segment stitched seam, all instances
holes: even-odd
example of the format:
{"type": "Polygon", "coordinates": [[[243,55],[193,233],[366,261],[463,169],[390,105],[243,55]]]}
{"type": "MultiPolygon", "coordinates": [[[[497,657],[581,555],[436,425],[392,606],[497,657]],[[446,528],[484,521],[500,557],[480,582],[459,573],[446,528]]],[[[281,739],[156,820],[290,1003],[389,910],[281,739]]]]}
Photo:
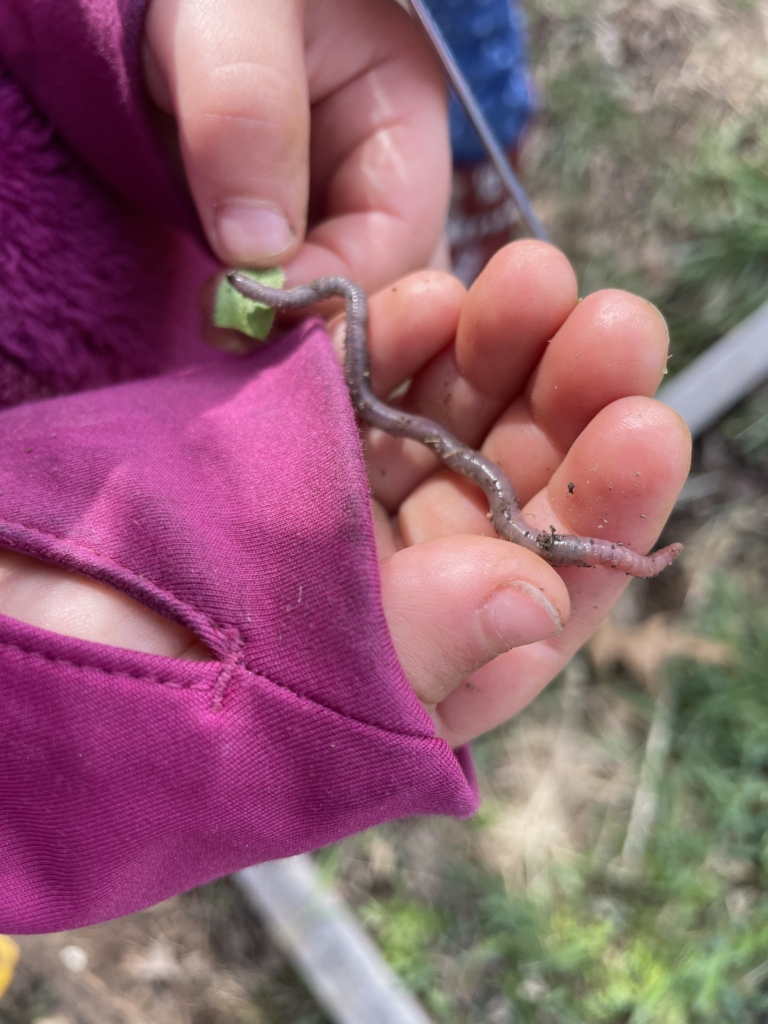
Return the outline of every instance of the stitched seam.
{"type": "Polygon", "coordinates": [[[222,710],[225,697],[236,668],[238,664],[242,664],[241,659],[242,651],[238,649],[233,651],[231,655],[222,666],[220,671],[217,675],[215,683],[212,689],[211,711],[217,713],[222,710]]]}
{"type": "Polygon", "coordinates": [[[28,656],[55,665],[63,665],[79,669],[95,671],[108,676],[125,677],[141,681],[153,682],[170,688],[210,690],[214,684],[203,682],[185,684],[166,680],[155,674],[148,674],[133,672],[126,670],[105,668],[88,662],[78,662],[68,658],[50,655],[33,649],[16,642],[0,639],[0,647],[10,648],[28,656]]]}
{"type": "MultiPolygon", "coordinates": [[[[220,711],[236,667],[240,666],[251,675],[256,675],[273,685],[290,693],[296,697],[348,721],[391,735],[412,739],[431,740],[438,737],[418,732],[406,732],[390,729],[364,721],[298,692],[288,685],[275,680],[258,669],[253,669],[246,665],[242,659],[244,643],[238,628],[231,624],[220,625],[208,615],[159,586],[152,583],[158,592],[205,619],[212,627],[226,638],[231,644],[234,639],[234,647],[225,658],[222,667],[213,684],[184,684],[163,681],[155,676],[102,668],[88,663],[78,663],[67,659],[52,657],[10,641],[0,640],[0,646],[6,646],[53,664],[63,664],[82,669],[92,669],[106,675],[117,676],[158,683],[170,688],[213,690],[211,709],[215,711],[220,711]]],[[[134,579],[145,580],[141,576],[112,559],[87,546],[52,533],[46,532],[19,522],[0,519],[0,523],[21,528],[37,536],[68,543],[78,550],[94,555],[110,565],[129,573],[134,579]]]]}
{"type": "Polygon", "coordinates": [[[216,711],[221,710],[221,705],[236,668],[240,667],[251,677],[260,678],[270,685],[287,692],[299,701],[328,712],[341,720],[350,722],[379,733],[407,739],[432,742],[440,739],[435,735],[400,731],[362,720],[297,692],[285,684],[277,682],[262,672],[249,669],[235,658],[230,665],[225,664],[213,683],[193,683],[189,685],[165,681],[154,675],[148,675],[113,669],[104,668],[88,663],[83,664],[69,659],[52,656],[29,648],[15,642],[0,639],[0,648],[4,647],[14,649],[21,653],[55,665],[60,664],[80,669],[90,669],[108,676],[125,677],[141,681],[147,681],[175,689],[208,691],[212,692],[211,710],[216,711]]]}
{"type": "Polygon", "coordinates": [[[243,661],[239,664],[249,675],[263,679],[271,685],[288,692],[298,699],[306,702],[314,707],[320,708],[342,719],[386,734],[410,739],[431,740],[438,740],[437,734],[430,735],[425,733],[409,732],[389,728],[363,720],[307,695],[298,692],[288,684],[278,681],[257,667],[252,667],[243,661]]]}
{"type": "Polygon", "coordinates": [[[21,528],[38,537],[69,544],[78,551],[92,555],[100,559],[109,566],[114,567],[127,573],[135,580],[150,584],[161,595],[185,609],[202,617],[217,632],[223,635],[230,641],[233,635],[242,650],[243,644],[242,637],[236,625],[229,623],[219,624],[205,612],[191,604],[179,598],[174,594],[152,581],[147,579],[126,566],[90,547],[77,541],[49,532],[44,531],[21,522],[0,519],[0,524],[21,528]],[[231,636],[226,637],[228,632],[231,636]]]}

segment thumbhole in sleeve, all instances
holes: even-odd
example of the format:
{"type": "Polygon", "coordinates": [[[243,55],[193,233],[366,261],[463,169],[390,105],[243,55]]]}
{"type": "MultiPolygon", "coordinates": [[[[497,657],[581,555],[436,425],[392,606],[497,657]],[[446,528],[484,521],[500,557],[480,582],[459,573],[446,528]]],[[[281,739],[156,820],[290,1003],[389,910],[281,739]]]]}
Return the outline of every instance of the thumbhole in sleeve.
{"type": "Polygon", "coordinates": [[[215,656],[197,635],[185,626],[165,617],[126,594],[87,576],[11,551],[0,549],[0,614],[53,633],[128,650],[185,660],[204,661],[216,660],[215,656]]]}

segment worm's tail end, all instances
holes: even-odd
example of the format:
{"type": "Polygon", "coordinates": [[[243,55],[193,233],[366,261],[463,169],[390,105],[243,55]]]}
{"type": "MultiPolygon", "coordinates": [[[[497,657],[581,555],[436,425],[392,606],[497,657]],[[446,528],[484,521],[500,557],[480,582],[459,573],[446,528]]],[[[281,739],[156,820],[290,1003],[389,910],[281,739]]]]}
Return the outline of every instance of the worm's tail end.
{"type": "Polygon", "coordinates": [[[676,559],[682,550],[682,543],[673,543],[649,555],[644,555],[621,544],[600,539],[553,534],[540,534],[537,539],[541,552],[552,564],[564,566],[580,566],[584,567],[605,566],[616,569],[634,577],[647,578],[656,576],[676,559]]]}
{"type": "Polygon", "coordinates": [[[637,571],[629,570],[631,575],[642,578],[650,578],[657,575],[677,559],[683,548],[682,544],[677,542],[668,545],[649,555],[644,556],[636,555],[638,560],[637,571]]]}

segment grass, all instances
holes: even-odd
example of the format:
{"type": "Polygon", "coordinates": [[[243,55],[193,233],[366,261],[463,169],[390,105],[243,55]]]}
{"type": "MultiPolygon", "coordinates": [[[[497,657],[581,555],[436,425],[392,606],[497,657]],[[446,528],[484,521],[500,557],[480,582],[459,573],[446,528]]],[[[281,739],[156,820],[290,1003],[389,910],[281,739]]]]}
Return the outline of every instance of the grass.
{"type": "Polygon", "coordinates": [[[668,320],[678,365],[684,364],[768,300],[768,132],[763,125],[740,123],[717,135],[708,131],[699,142],[694,169],[689,174],[685,201],[690,209],[688,220],[689,240],[678,244],[674,257],[670,284],[656,298],[668,320]]]}
{"type": "Polygon", "coordinates": [[[542,95],[542,111],[528,148],[527,181],[553,235],[576,265],[584,292],[608,285],[633,289],[657,303],[671,326],[672,372],[678,370],[768,298],[768,138],[760,95],[768,75],[762,67],[755,71],[757,101],[739,96],[707,96],[699,79],[686,86],[696,46],[705,54],[710,36],[720,48],[711,60],[742,61],[746,79],[751,71],[742,36],[726,39],[733,19],[747,35],[754,4],[720,3],[721,33],[697,19],[693,7],[657,9],[649,24],[643,3],[608,4],[598,0],[576,5],[567,0],[546,0],[530,9],[533,61],[542,95]]]}

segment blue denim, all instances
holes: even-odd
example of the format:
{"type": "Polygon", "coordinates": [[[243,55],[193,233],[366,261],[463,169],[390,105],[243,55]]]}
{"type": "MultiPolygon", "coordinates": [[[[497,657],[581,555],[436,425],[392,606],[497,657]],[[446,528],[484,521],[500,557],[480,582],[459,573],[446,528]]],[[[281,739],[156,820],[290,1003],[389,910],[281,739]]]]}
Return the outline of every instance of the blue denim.
{"type": "MultiPolygon", "coordinates": [[[[499,141],[506,148],[513,147],[517,142],[534,107],[534,95],[527,68],[527,41],[525,16],[515,0],[428,0],[429,6],[499,141]]],[[[476,133],[456,97],[452,95],[450,113],[454,162],[461,164],[474,163],[484,159],[485,152],[476,133]]]]}

